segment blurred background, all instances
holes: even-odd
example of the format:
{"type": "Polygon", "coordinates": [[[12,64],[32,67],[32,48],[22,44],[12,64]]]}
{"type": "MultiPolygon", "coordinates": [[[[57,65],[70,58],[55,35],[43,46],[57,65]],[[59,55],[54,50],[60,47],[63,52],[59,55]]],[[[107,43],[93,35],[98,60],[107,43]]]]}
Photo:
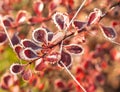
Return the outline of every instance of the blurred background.
{"type": "MultiPolygon", "coordinates": [[[[114,28],[117,34],[117,37],[113,40],[109,40],[105,38],[103,33],[101,31],[97,25],[92,25],[88,30],[86,34],[78,34],[78,36],[71,37],[68,41],[70,42],[68,43],[78,43],[82,45],[84,49],[84,53],[81,55],[72,55],[73,60],[72,65],[69,69],[76,78],[87,91],[88,92],[120,92],[120,39],[119,34],[120,36],[120,6],[117,6],[104,17],[104,18],[99,22],[105,26],[110,26],[114,28]]],[[[11,37],[15,32],[19,32],[19,37],[22,39],[29,38],[30,40],[31,36],[31,33],[33,29],[43,26],[46,27],[53,32],[55,32],[58,30],[53,21],[51,17],[54,13],[58,11],[63,13],[67,13],[70,19],[71,19],[83,1],[81,0],[0,0],[0,14],[5,20],[6,16],[10,16],[12,19],[12,24],[9,24],[9,22],[4,22],[6,23],[5,25],[10,36],[11,37]],[[18,12],[21,10],[25,10],[28,13],[26,21],[24,23],[16,24],[18,12]],[[37,4],[36,6],[35,2],[39,2],[43,4],[39,8],[39,12],[37,9],[36,11],[37,4]]],[[[25,64],[28,62],[19,60],[13,50],[10,46],[8,41],[7,40],[4,44],[0,44],[0,92],[83,92],[66,71],[63,69],[58,68],[57,64],[52,64],[54,65],[48,64],[42,71],[36,72],[34,69],[34,64],[31,64],[28,68],[32,69],[32,74],[33,72],[32,78],[28,81],[24,81],[21,77],[20,75],[14,76],[9,72],[10,65],[14,63],[21,63],[25,64]],[[10,86],[6,87],[3,87],[3,79],[5,75],[9,75],[13,77],[10,80],[6,79],[6,83],[10,86]]],[[[87,0],[86,3],[82,9],[77,16],[75,20],[86,21],[89,14],[96,8],[100,9],[103,13],[104,14],[107,10],[108,12],[109,7],[118,2],[120,2],[119,0],[87,0]]],[[[3,32],[3,29],[0,25],[0,32],[3,32]]],[[[71,28],[68,30],[75,30],[77,29],[71,28]]]]}

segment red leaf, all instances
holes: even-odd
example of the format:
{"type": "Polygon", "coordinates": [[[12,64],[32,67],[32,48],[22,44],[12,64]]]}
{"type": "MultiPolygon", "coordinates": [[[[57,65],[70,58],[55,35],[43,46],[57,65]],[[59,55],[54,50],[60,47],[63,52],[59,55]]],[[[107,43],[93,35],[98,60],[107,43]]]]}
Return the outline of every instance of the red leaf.
{"type": "Polygon", "coordinates": [[[25,22],[27,17],[27,12],[24,10],[20,10],[17,15],[16,20],[16,22],[17,24],[25,22]]]}
{"type": "Polygon", "coordinates": [[[4,16],[5,19],[9,19],[9,21],[14,22],[14,20],[12,16],[8,15],[4,16]]]}
{"type": "Polygon", "coordinates": [[[21,75],[22,75],[22,78],[26,81],[30,80],[30,79],[32,76],[32,71],[29,69],[25,70],[24,70],[21,75]]]}
{"type": "Polygon", "coordinates": [[[38,86],[39,82],[39,77],[35,75],[32,75],[32,76],[29,81],[30,85],[34,86],[34,87],[38,86]]]}
{"type": "Polygon", "coordinates": [[[36,53],[30,48],[27,48],[23,49],[20,53],[20,57],[24,60],[31,61],[35,60],[39,58],[37,54],[38,53],[36,53]]]}
{"type": "Polygon", "coordinates": [[[18,32],[14,33],[14,34],[11,40],[13,45],[21,44],[20,43],[20,38],[18,36],[18,32]]]}
{"type": "Polygon", "coordinates": [[[44,7],[44,3],[41,1],[35,1],[33,5],[33,8],[35,12],[37,15],[41,15],[41,11],[42,12],[44,7]]]}
{"type": "Polygon", "coordinates": [[[6,34],[2,32],[0,32],[0,45],[2,45],[6,42],[7,38],[6,34]]]}
{"type": "Polygon", "coordinates": [[[54,34],[50,42],[50,45],[54,45],[61,41],[64,37],[65,36],[64,32],[56,32],[58,33],[54,34]]]}
{"type": "Polygon", "coordinates": [[[12,76],[9,74],[4,75],[1,79],[1,86],[0,84],[1,88],[6,89],[8,89],[13,83],[12,76]]]}
{"type": "Polygon", "coordinates": [[[12,26],[13,18],[12,17],[7,15],[7,17],[6,15],[3,19],[3,22],[6,27],[11,27],[12,26]]]}
{"type": "Polygon", "coordinates": [[[42,28],[38,28],[32,32],[32,37],[35,42],[39,43],[43,42],[42,43],[48,44],[48,35],[46,29],[42,28]]]}
{"type": "Polygon", "coordinates": [[[25,40],[21,40],[21,44],[26,48],[27,47],[34,49],[32,50],[38,50],[42,48],[39,46],[31,40],[29,39],[23,39],[25,40]]]}
{"type": "Polygon", "coordinates": [[[62,80],[58,79],[55,81],[55,86],[61,89],[64,89],[65,88],[65,84],[62,80]]]}
{"type": "Polygon", "coordinates": [[[116,34],[115,30],[111,27],[106,27],[101,25],[100,27],[105,37],[111,40],[115,39],[116,35],[116,34]]]}
{"type": "Polygon", "coordinates": [[[17,77],[12,75],[13,74],[7,73],[6,73],[1,77],[0,88],[2,88],[8,90],[12,87],[10,86],[13,86],[18,82],[17,77]]]}
{"type": "Polygon", "coordinates": [[[61,59],[58,63],[58,65],[61,67],[65,67],[61,64],[61,60],[66,66],[66,67],[70,67],[72,62],[72,59],[70,54],[66,52],[62,51],[61,55],[61,59]]]}
{"type": "Polygon", "coordinates": [[[54,33],[53,35],[53,32],[48,32],[48,41],[51,41],[53,37],[54,33]]]}
{"type": "Polygon", "coordinates": [[[49,9],[49,13],[53,12],[57,6],[58,5],[54,2],[52,2],[49,4],[49,8],[47,9],[49,9]]]}
{"type": "Polygon", "coordinates": [[[90,26],[92,24],[96,24],[100,19],[102,14],[101,10],[100,10],[96,8],[95,7],[94,12],[91,12],[88,17],[87,27],[88,26],[90,26]]]}
{"type": "Polygon", "coordinates": [[[42,71],[46,68],[46,64],[43,60],[43,58],[41,58],[35,61],[35,70],[38,71],[42,71]]]}
{"type": "Polygon", "coordinates": [[[94,67],[94,63],[93,65],[92,62],[88,60],[89,61],[84,62],[83,68],[84,67],[86,69],[90,69],[94,67]]]}
{"type": "Polygon", "coordinates": [[[60,53],[56,52],[53,52],[51,53],[44,58],[45,61],[49,61],[48,62],[53,64],[57,62],[61,59],[61,57],[60,53]]]}
{"type": "Polygon", "coordinates": [[[59,12],[55,13],[52,17],[52,18],[54,22],[58,28],[60,30],[64,30],[68,24],[69,23],[69,19],[68,16],[59,12]]]}
{"type": "Polygon", "coordinates": [[[65,49],[68,53],[73,54],[82,54],[83,52],[83,48],[79,45],[75,44],[72,44],[64,46],[65,49]]]}
{"type": "Polygon", "coordinates": [[[24,66],[20,64],[13,64],[10,66],[10,70],[12,74],[17,74],[22,72],[24,68],[24,66]]]}
{"type": "Polygon", "coordinates": [[[12,25],[10,20],[8,19],[4,19],[3,22],[6,27],[11,27],[11,25],[12,25]]]}
{"type": "Polygon", "coordinates": [[[16,53],[18,57],[22,59],[20,55],[20,53],[23,49],[23,47],[22,46],[18,44],[19,45],[15,45],[14,48],[14,50],[16,53]]]}
{"type": "Polygon", "coordinates": [[[76,20],[74,21],[73,22],[73,27],[77,28],[80,32],[86,25],[86,22],[83,22],[76,20]]]}
{"type": "Polygon", "coordinates": [[[44,18],[41,16],[33,16],[27,20],[32,24],[35,24],[40,23],[46,18],[44,18]]]}

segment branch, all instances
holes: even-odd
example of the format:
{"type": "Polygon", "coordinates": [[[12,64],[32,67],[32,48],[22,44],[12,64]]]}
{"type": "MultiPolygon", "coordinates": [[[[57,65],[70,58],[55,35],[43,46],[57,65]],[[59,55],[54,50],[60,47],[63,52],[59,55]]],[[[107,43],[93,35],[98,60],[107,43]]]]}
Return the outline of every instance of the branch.
{"type": "MultiPolygon", "coordinates": [[[[73,75],[68,69],[62,61],[59,62],[64,66],[64,67],[69,74],[77,84],[79,86],[80,86],[81,89],[85,92],[87,91],[84,89],[84,88],[77,80],[73,75]]],[[[68,25],[64,31],[66,32],[71,24],[74,20],[75,18],[78,14],[81,9],[84,5],[86,1],[87,0],[84,0],[82,4],[77,11],[73,17],[68,25]]],[[[66,35],[65,36],[65,37],[57,43],[53,45],[51,44],[46,48],[52,48],[60,44],[61,42],[62,44],[64,40],[74,35],[75,32],[70,33],[72,34],[66,35]]],[[[104,13],[99,22],[111,11],[117,6],[120,6],[120,2],[118,3],[117,3],[111,6],[108,11],[105,12],[107,13],[104,13]]],[[[80,33],[87,30],[86,27],[86,25],[84,28],[78,31],[78,33],[80,33]]],[[[40,58],[44,58],[46,55],[47,54],[42,54],[44,55],[40,56],[40,58]]],[[[27,62],[26,66],[34,62],[35,61],[32,61],[28,63],[27,62]]],[[[5,30],[6,32],[6,29],[5,30]]],[[[11,43],[11,42],[10,41],[10,43],[11,43]]]]}
{"type": "Polygon", "coordinates": [[[7,27],[10,28],[15,29],[22,26],[26,25],[29,26],[33,26],[39,23],[48,22],[50,19],[51,21],[51,16],[47,18],[45,18],[42,20],[38,22],[34,23],[22,23],[18,25],[14,25],[11,27],[7,27]]]}
{"type": "Polygon", "coordinates": [[[112,11],[115,7],[119,6],[120,8],[120,2],[118,2],[114,4],[109,7],[108,11],[105,12],[99,21],[101,21],[104,17],[108,15],[108,13],[112,11]]]}
{"type": "Polygon", "coordinates": [[[68,69],[62,61],[59,62],[64,66],[64,67],[69,74],[77,84],[78,85],[79,85],[81,89],[85,92],[87,92],[84,87],[80,84],[74,76],[68,69]]]}
{"type": "MultiPolygon", "coordinates": [[[[106,11],[103,15],[102,17],[101,15],[100,21],[99,19],[99,23],[103,18],[107,16],[107,14],[115,8],[115,7],[120,6],[120,2],[116,3],[110,6],[111,7],[107,10],[109,11],[106,11]]],[[[53,45],[52,44],[48,46],[48,48],[52,48],[58,45],[64,40],[72,36],[74,36],[74,32],[70,34],[65,36],[62,40],[57,43],[53,45]]],[[[87,30],[85,26],[84,28],[78,31],[78,33],[80,33],[87,30]]]]}
{"type": "MultiPolygon", "coordinates": [[[[72,34],[66,35],[64,35],[66,36],[57,43],[53,45],[51,43],[48,47],[47,45],[47,48],[52,48],[58,45],[63,41],[68,38],[72,36],[74,36],[74,32],[70,33],[72,34]]],[[[116,3],[110,6],[110,7],[108,11],[102,15],[105,15],[103,16],[102,16],[99,22],[107,15],[110,9],[111,10],[112,8],[112,11],[114,7],[119,6],[120,4],[120,2],[119,2],[117,3],[116,3]]],[[[78,33],[79,33],[83,32],[87,30],[85,26],[84,28],[78,31],[78,33]]],[[[42,57],[46,56],[46,54],[42,54],[44,55],[40,56],[40,58],[44,58],[42,57]]],[[[35,61],[32,61],[27,64],[30,64],[35,61]]],[[[117,42],[116,44],[118,44],[117,42]]],[[[45,47],[44,49],[46,49],[45,47]]]]}
{"type": "Polygon", "coordinates": [[[111,5],[110,9],[111,8],[118,6],[120,7],[120,1],[112,5],[111,5]]]}

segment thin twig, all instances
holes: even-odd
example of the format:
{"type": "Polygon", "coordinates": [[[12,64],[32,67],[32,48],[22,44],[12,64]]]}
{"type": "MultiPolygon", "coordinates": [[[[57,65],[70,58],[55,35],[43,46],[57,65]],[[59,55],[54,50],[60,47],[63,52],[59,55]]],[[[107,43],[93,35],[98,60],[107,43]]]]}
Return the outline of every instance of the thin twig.
{"type": "Polygon", "coordinates": [[[111,6],[110,8],[118,6],[120,7],[120,1],[112,5],[111,6]]]}
{"type": "Polygon", "coordinates": [[[108,16],[108,13],[112,11],[116,6],[120,6],[120,2],[116,3],[110,6],[108,10],[102,15],[99,21],[100,22],[107,14],[108,16]]]}
{"type": "Polygon", "coordinates": [[[69,74],[77,84],[78,85],[79,85],[81,89],[85,92],[87,92],[82,85],[78,82],[74,76],[68,69],[65,64],[61,61],[60,62],[64,67],[69,74]]]}
{"type": "MultiPolygon", "coordinates": [[[[69,27],[72,23],[78,14],[85,4],[86,2],[86,0],[84,0],[82,4],[80,6],[75,14],[67,26],[64,31],[65,33],[67,31],[69,27]]],[[[63,42],[64,38],[61,43],[61,47],[63,44],[63,42]]],[[[67,36],[63,37],[66,38],[66,37],[67,36]]]]}
{"type": "Polygon", "coordinates": [[[120,46],[120,43],[119,42],[108,40],[111,42],[119,46],[120,46]]]}
{"type": "Polygon", "coordinates": [[[84,0],[82,4],[80,6],[75,14],[69,23],[64,31],[66,32],[71,24],[74,20],[78,14],[85,4],[86,2],[86,0],[84,0]]]}
{"type": "MultiPolygon", "coordinates": [[[[71,24],[74,20],[82,8],[85,4],[86,0],[84,0],[82,4],[80,6],[75,14],[69,23],[64,31],[66,32],[71,24]]],[[[81,89],[85,92],[87,91],[84,89],[84,88],[76,79],[68,69],[64,64],[62,61],[60,61],[61,63],[69,74],[77,84],[78,85],[79,85],[81,89]]],[[[62,50],[63,40],[62,39],[61,46],[61,52],[62,50]]],[[[64,39],[66,37],[65,35],[64,39]]]]}
{"type": "MultiPolygon", "coordinates": [[[[116,3],[112,5],[111,6],[108,10],[109,11],[107,11],[103,14],[98,22],[99,22],[106,16],[107,16],[108,13],[113,10],[116,6],[120,5],[119,3],[120,3],[119,1],[118,3],[116,3]],[[112,6],[113,6],[113,7],[112,8],[112,6]]],[[[68,38],[74,35],[74,32],[66,36],[62,39],[61,40],[61,41],[53,45],[48,46],[48,48],[52,48],[57,45],[61,43],[61,42],[67,38],[68,38]]],[[[80,33],[84,31],[86,31],[86,28],[84,28],[79,31],[77,32],[80,33]]],[[[74,17],[71,21],[70,23],[72,23],[74,18],[76,18],[74,17]]],[[[67,30],[69,26],[67,26],[65,30],[67,31],[67,30]]],[[[76,16],[76,14],[74,15],[76,16]]],[[[78,8],[78,10],[79,10],[79,9],[78,8]]],[[[76,13],[77,13],[77,12],[76,11],[76,13]]],[[[70,24],[69,23],[69,25],[70,25],[70,24]]]]}
{"type": "Polygon", "coordinates": [[[12,48],[13,48],[13,45],[9,35],[5,26],[2,19],[2,16],[0,16],[0,21],[1,25],[3,28],[6,34],[12,48]]]}
{"type": "MultiPolygon", "coordinates": [[[[65,29],[64,32],[66,32],[71,24],[74,20],[80,11],[83,7],[86,2],[86,0],[84,0],[82,4],[80,6],[75,14],[65,29]]],[[[63,43],[62,41],[68,37],[69,37],[75,33],[71,33],[70,35],[64,37],[61,41],[56,44],[48,46],[50,48],[51,48],[57,45],[62,42],[63,43]]]]}

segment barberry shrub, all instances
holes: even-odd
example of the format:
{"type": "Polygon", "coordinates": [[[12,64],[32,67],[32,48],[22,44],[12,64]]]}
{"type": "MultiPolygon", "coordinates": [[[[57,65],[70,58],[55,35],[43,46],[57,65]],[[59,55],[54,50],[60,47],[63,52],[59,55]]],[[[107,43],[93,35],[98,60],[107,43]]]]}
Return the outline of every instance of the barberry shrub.
{"type": "Polygon", "coordinates": [[[51,0],[24,0],[0,0],[0,11],[0,50],[1,56],[0,58],[1,62],[0,77],[1,75],[0,86],[0,91],[6,90],[10,92],[34,91],[37,92],[41,91],[44,92],[99,92],[117,92],[120,90],[119,85],[119,67],[120,53],[119,48],[120,44],[119,37],[120,26],[119,17],[120,2],[119,0],[108,2],[108,0],[103,1],[85,0],[51,0]],[[108,88],[111,87],[111,89],[108,88]]]}

